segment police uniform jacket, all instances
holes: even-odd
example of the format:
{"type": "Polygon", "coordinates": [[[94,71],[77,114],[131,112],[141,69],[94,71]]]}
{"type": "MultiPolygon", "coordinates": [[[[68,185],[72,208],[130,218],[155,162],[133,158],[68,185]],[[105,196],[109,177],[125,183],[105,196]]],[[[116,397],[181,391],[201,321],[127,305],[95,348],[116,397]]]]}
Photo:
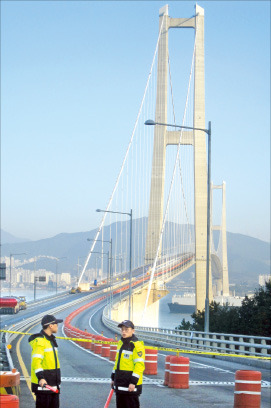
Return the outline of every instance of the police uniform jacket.
{"type": "Polygon", "coordinates": [[[61,382],[60,366],[58,358],[58,346],[54,335],[49,336],[42,330],[40,333],[31,335],[28,341],[32,347],[32,351],[31,374],[31,383],[32,391],[36,393],[51,393],[53,392],[45,388],[40,387],[38,383],[41,379],[45,379],[48,385],[52,386],[54,388],[59,390],[59,386],[61,382]]]}
{"type": "Polygon", "coordinates": [[[115,364],[110,378],[114,381],[114,389],[119,393],[137,395],[141,394],[142,390],[143,373],[145,368],[144,362],[145,358],[145,349],[143,341],[139,341],[137,337],[134,334],[132,337],[126,338],[121,338],[118,343],[115,364]],[[135,384],[135,389],[133,393],[128,391],[129,384],[135,384]]]}

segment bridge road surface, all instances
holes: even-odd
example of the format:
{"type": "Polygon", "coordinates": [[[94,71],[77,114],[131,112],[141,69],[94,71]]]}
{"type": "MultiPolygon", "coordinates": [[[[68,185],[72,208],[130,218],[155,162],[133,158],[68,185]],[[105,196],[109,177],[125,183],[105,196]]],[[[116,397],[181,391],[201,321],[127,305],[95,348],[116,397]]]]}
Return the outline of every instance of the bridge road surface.
{"type": "MultiPolygon", "coordinates": [[[[169,408],[184,407],[188,408],[211,407],[232,408],[234,397],[234,374],[237,369],[253,369],[261,371],[264,381],[270,381],[269,370],[254,368],[243,364],[190,355],[190,388],[186,390],[171,389],[160,384],[143,385],[143,393],[140,398],[142,408],[165,407],[169,408]]],[[[106,359],[101,358],[89,351],[81,348],[70,341],[58,340],[62,376],[61,397],[61,408],[90,407],[103,408],[110,389],[110,376],[113,364],[106,359]]],[[[103,302],[83,312],[72,321],[73,325],[82,329],[87,329],[92,333],[104,331],[104,336],[115,337],[109,329],[105,328],[101,320],[103,302]]],[[[28,388],[26,381],[22,379],[21,384],[20,408],[35,408],[35,402],[28,388]]],[[[28,343],[28,336],[23,336],[20,345],[20,353],[29,374],[30,372],[30,347],[28,343]]],[[[145,376],[144,379],[160,380],[164,379],[164,368],[166,352],[160,352],[158,360],[158,376],[145,376]]],[[[270,388],[262,388],[261,408],[270,407],[270,388]]],[[[65,319],[67,315],[82,304],[58,313],[57,317],[65,319]]],[[[15,367],[22,373],[17,357],[13,350],[13,359],[15,367]]],[[[40,331],[41,325],[36,325],[27,331],[34,333],[40,331]]],[[[63,336],[62,329],[63,324],[60,324],[58,336],[63,336]]],[[[115,396],[113,396],[110,407],[115,407],[115,396]]],[[[20,341],[19,337],[13,346],[14,351],[16,348],[16,342],[20,341]]]]}

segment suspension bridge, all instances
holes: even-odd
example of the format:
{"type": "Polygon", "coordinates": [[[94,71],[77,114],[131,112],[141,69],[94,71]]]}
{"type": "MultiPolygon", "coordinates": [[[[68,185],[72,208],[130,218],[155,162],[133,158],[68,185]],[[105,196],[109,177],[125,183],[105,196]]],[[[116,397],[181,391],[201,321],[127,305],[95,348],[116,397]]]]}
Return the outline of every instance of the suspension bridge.
{"type": "MultiPolygon", "coordinates": [[[[195,264],[195,277],[196,309],[205,309],[207,259],[209,259],[209,299],[212,300],[213,288],[218,294],[229,295],[226,230],[225,182],[219,186],[211,185],[211,222],[213,210],[213,192],[218,189],[222,191],[221,221],[219,226],[211,224],[211,232],[216,229],[220,232],[216,249],[211,233],[210,244],[211,256],[207,257],[207,196],[208,198],[206,135],[205,129],[204,26],[204,9],[196,4],[194,16],[187,18],[170,18],[167,5],[159,9],[159,24],[158,37],[144,93],[129,141],[125,156],[107,205],[101,212],[102,217],[80,275],[78,285],[82,282],[92,255],[97,252],[101,254],[101,279],[108,275],[130,270],[132,278],[139,270],[142,278],[140,289],[133,289],[133,308],[131,316],[137,324],[142,324],[149,311],[153,317],[154,310],[149,308],[166,293],[163,284],[195,264]],[[175,96],[172,72],[174,54],[170,56],[170,30],[177,29],[192,29],[195,35],[191,51],[189,69],[178,67],[180,80],[185,84],[181,93],[175,96]],[[145,126],[148,119],[154,119],[155,126],[145,126]]],[[[127,301],[122,311],[127,315],[127,301]]],[[[184,30],[179,30],[180,37],[184,30]]]]}
{"type": "MultiPolygon", "coordinates": [[[[230,360],[209,359],[207,355],[223,350],[231,356],[233,352],[253,357],[250,362],[250,368],[255,368],[261,363],[255,357],[266,357],[270,350],[270,339],[240,335],[191,332],[157,328],[156,320],[158,300],[166,293],[165,284],[195,264],[196,308],[202,310],[205,304],[207,273],[209,269],[209,300],[215,294],[229,295],[226,229],[226,186],[224,181],[220,186],[212,184],[209,192],[207,185],[207,157],[205,123],[204,58],[204,10],[197,5],[193,16],[189,18],[170,18],[168,12],[168,5],[160,9],[158,37],[142,100],[124,158],[107,204],[100,212],[102,217],[94,239],[89,240],[91,244],[79,278],[78,285],[84,281],[92,256],[101,262],[99,280],[113,283],[113,276],[117,277],[132,298],[132,306],[121,294],[119,282],[110,293],[119,291],[120,297],[117,306],[113,301],[106,306],[105,293],[107,289],[102,286],[93,293],[73,294],[73,300],[67,292],[32,304],[18,316],[8,316],[3,317],[4,333],[14,333],[13,356],[15,367],[21,367],[21,385],[20,406],[31,408],[35,403],[29,388],[30,376],[28,370],[31,364],[27,334],[39,331],[41,315],[52,313],[63,319],[75,315],[74,328],[85,335],[88,329],[91,333],[102,334],[108,339],[112,336],[112,329],[130,313],[141,338],[148,342],[158,342],[173,347],[183,345],[190,354],[190,385],[193,390],[177,390],[164,386],[165,361],[171,351],[161,346],[158,356],[158,374],[156,378],[144,377],[144,391],[141,397],[142,404],[149,407],[156,406],[175,407],[183,403],[191,408],[217,406],[232,407],[235,399],[234,376],[236,370],[248,372],[245,362],[238,359],[230,360]],[[191,64],[187,72],[183,67],[177,66],[180,79],[186,79],[185,91],[178,92],[175,100],[172,70],[174,66],[174,54],[170,54],[169,31],[178,28],[187,28],[194,32],[194,42],[191,48],[191,64]],[[219,222],[215,222],[214,195],[217,191],[222,193],[219,222]],[[210,198],[210,242],[207,237],[208,197],[210,198]],[[131,279],[128,286],[122,279],[128,272],[131,279]],[[152,126],[144,125],[150,119],[158,125],[152,126]],[[214,239],[213,232],[219,232],[219,237],[214,239]],[[207,241],[210,252],[210,257],[207,253],[207,241]],[[86,307],[91,302],[92,308],[86,307]],[[200,355],[195,354],[198,348],[200,355]]],[[[84,347],[65,338],[65,326],[59,336],[62,378],[61,400],[65,407],[90,405],[103,406],[110,389],[110,374],[114,363],[84,347]]],[[[262,407],[270,406],[270,384],[269,365],[262,365],[262,381],[257,381],[257,392],[245,390],[245,394],[257,395],[257,402],[261,397],[262,407]]],[[[6,362],[12,370],[13,364],[9,350],[6,346],[7,355],[6,362]]],[[[51,257],[57,264],[60,258],[51,257]]]]}

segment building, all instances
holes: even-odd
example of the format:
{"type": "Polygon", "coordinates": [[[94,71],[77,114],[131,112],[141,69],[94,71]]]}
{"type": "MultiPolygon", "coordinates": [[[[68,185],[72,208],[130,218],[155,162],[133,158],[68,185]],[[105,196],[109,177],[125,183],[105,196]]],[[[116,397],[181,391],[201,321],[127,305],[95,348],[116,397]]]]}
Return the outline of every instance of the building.
{"type": "Polygon", "coordinates": [[[61,273],[60,281],[63,282],[64,282],[68,285],[72,284],[71,283],[71,274],[69,273],[61,273]]]}

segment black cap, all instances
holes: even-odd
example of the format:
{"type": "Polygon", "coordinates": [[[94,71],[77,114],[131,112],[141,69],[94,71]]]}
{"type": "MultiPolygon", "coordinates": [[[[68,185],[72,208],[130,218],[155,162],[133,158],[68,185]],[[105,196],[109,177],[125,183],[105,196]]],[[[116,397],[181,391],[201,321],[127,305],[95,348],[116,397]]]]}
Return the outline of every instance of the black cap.
{"type": "Polygon", "coordinates": [[[50,324],[54,324],[63,322],[63,320],[61,319],[57,319],[52,315],[46,315],[42,318],[41,323],[41,324],[44,328],[44,326],[48,326],[50,324]]]}
{"type": "Polygon", "coordinates": [[[118,327],[120,327],[125,326],[125,327],[134,329],[134,323],[133,325],[132,321],[128,320],[125,320],[119,324],[118,327]]]}

